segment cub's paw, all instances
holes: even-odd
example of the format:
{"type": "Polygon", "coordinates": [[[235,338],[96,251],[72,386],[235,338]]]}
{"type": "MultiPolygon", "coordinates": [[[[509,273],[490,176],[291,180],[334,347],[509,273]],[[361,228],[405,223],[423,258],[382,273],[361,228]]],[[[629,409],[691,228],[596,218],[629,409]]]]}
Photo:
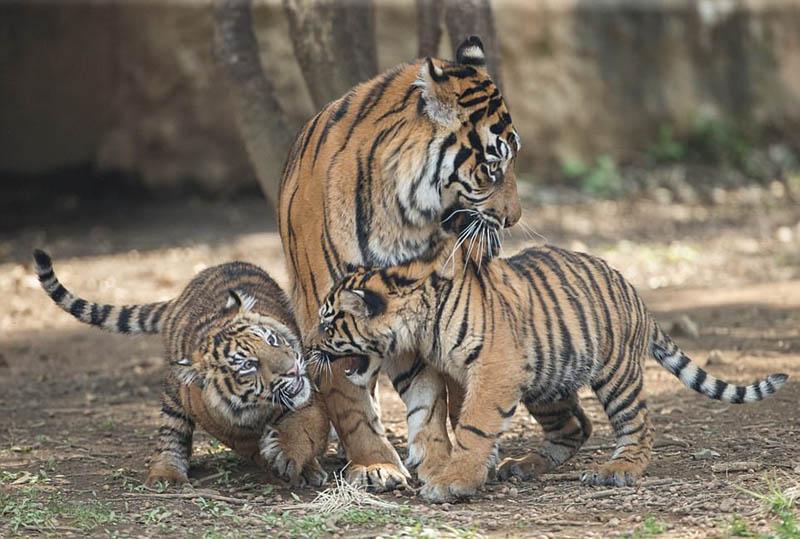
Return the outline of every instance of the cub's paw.
{"type": "Polygon", "coordinates": [[[533,471],[533,467],[524,459],[506,458],[501,464],[498,473],[498,478],[502,481],[506,481],[513,477],[515,477],[523,481],[529,481],[534,479],[535,475],[533,471]]]}
{"type": "Polygon", "coordinates": [[[450,482],[439,480],[438,476],[434,476],[420,489],[420,496],[429,503],[443,503],[469,497],[476,493],[479,485],[473,481],[461,480],[456,480],[450,482]]]}
{"type": "Polygon", "coordinates": [[[429,447],[424,457],[416,466],[416,474],[421,483],[426,483],[434,476],[437,471],[445,468],[450,459],[450,447],[443,444],[439,444],[434,446],[429,447]]]}
{"type": "Polygon", "coordinates": [[[384,492],[407,487],[408,474],[406,470],[389,463],[384,463],[366,466],[357,464],[351,464],[345,471],[345,478],[349,483],[360,486],[365,486],[369,491],[376,492],[384,492]]]}
{"type": "Polygon", "coordinates": [[[496,442],[491,453],[486,465],[487,467],[487,475],[489,480],[495,480],[498,475],[498,465],[500,462],[500,451],[499,446],[496,442]]]}
{"type": "Polygon", "coordinates": [[[301,486],[319,487],[325,484],[327,481],[328,476],[316,458],[311,459],[303,469],[300,475],[302,482],[301,486]]]}
{"type": "Polygon", "coordinates": [[[500,480],[505,481],[513,477],[517,478],[524,481],[530,481],[542,474],[553,469],[553,466],[543,457],[537,454],[533,454],[520,458],[506,458],[500,465],[498,472],[498,476],[500,480]]]}
{"type": "Polygon", "coordinates": [[[486,482],[486,470],[485,466],[474,468],[469,464],[451,463],[432,477],[420,490],[421,497],[430,503],[441,503],[450,501],[460,498],[466,498],[475,494],[480,486],[486,482]],[[471,469],[479,473],[470,473],[471,469]]]}
{"type": "Polygon", "coordinates": [[[282,479],[292,484],[300,484],[302,480],[301,474],[303,470],[295,458],[284,449],[281,443],[278,432],[273,430],[264,435],[260,441],[259,447],[261,456],[264,460],[268,468],[276,475],[282,479]]]}
{"type": "Polygon", "coordinates": [[[640,470],[632,469],[623,463],[609,463],[601,466],[594,470],[590,470],[583,473],[580,478],[583,483],[589,485],[612,486],[622,487],[627,486],[634,486],[641,474],[640,470]]]}
{"type": "Polygon", "coordinates": [[[166,483],[172,485],[181,485],[188,482],[188,477],[185,471],[176,467],[167,465],[156,461],[150,468],[145,484],[148,487],[152,487],[159,483],[166,483]]]}

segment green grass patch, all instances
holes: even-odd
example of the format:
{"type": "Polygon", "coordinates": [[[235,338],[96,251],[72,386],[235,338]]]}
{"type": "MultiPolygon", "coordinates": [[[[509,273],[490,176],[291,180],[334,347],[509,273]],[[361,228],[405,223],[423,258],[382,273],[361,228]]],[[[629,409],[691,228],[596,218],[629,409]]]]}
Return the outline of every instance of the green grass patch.
{"type": "Polygon", "coordinates": [[[641,525],[636,528],[633,532],[621,536],[627,539],[643,539],[656,537],[666,532],[668,528],[666,523],[657,520],[655,517],[650,516],[645,518],[641,525]]]}
{"type": "Polygon", "coordinates": [[[592,163],[587,163],[580,159],[571,159],[562,163],[562,173],[570,180],[578,184],[583,191],[596,196],[605,197],[610,197],[620,194],[623,189],[623,180],[616,163],[610,155],[603,154],[599,156],[592,163]]]}
{"type": "Polygon", "coordinates": [[[784,539],[800,539],[800,526],[797,515],[796,501],[800,494],[800,485],[790,489],[781,487],[775,478],[765,478],[766,490],[762,491],[754,491],[738,487],[743,492],[760,501],[765,510],[777,518],[778,522],[773,526],[774,534],[767,535],[753,534],[749,537],[784,539]]]}
{"type": "Polygon", "coordinates": [[[101,526],[117,523],[118,516],[108,505],[99,501],[66,502],[58,493],[46,492],[36,487],[28,487],[10,492],[0,492],[0,517],[13,532],[25,530],[47,531],[59,526],[66,526],[88,531],[93,530],[101,526]]]}

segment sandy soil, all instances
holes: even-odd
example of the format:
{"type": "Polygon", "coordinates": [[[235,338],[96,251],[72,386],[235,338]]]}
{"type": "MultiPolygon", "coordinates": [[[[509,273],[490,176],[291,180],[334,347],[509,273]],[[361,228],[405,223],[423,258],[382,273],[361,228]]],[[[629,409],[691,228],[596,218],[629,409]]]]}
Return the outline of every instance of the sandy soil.
{"type": "MultiPolygon", "coordinates": [[[[471,502],[427,508],[410,491],[380,496],[395,508],[355,508],[333,516],[295,507],[314,498],[315,491],[270,484],[268,475],[238,460],[203,433],[197,435],[193,465],[194,491],[158,493],[140,487],[155,443],[160,379],[164,370],[158,339],[108,335],[81,325],[52,305],[39,288],[28,259],[34,245],[50,249],[63,283],[89,298],[116,303],[169,299],[202,267],[239,257],[265,266],[280,283],[287,282],[282,253],[274,225],[260,200],[214,204],[198,201],[164,204],[77,204],[66,212],[26,214],[19,227],[0,235],[0,533],[113,536],[327,536],[478,536],[595,537],[605,536],[726,537],[742,525],[751,531],[770,532],[777,522],[747,490],[764,492],[772,488],[791,493],[800,483],[800,410],[800,206],[769,190],[732,192],[721,205],[664,205],[653,201],[528,204],[524,216],[537,233],[531,237],[520,228],[506,243],[506,253],[542,238],[605,256],[639,287],[658,319],[666,325],[687,316],[698,330],[678,324],[677,340],[702,366],[731,381],[748,382],[772,372],[788,372],[793,379],[776,397],[757,405],[736,406],[710,402],[685,388],[653,362],[646,370],[646,386],[657,432],[653,462],[640,487],[612,489],[585,487],[576,480],[579,471],[610,456],[611,432],[596,399],[585,398],[596,432],[576,458],[555,473],[533,483],[492,483],[471,502]]],[[[521,410],[501,444],[505,455],[516,455],[536,444],[541,431],[521,410]]],[[[386,427],[399,450],[405,452],[404,407],[388,385],[381,393],[386,427]]],[[[331,472],[345,464],[330,450],[324,465],[331,472]]]]}

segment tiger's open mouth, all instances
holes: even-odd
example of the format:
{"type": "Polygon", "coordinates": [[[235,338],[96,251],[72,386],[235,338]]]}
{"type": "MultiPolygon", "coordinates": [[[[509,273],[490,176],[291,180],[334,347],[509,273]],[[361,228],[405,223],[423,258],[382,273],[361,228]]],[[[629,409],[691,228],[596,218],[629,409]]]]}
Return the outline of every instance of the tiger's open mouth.
{"type": "Polygon", "coordinates": [[[354,374],[363,374],[369,366],[369,358],[367,355],[359,354],[345,353],[338,355],[319,348],[314,348],[311,352],[311,362],[321,367],[325,367],[338,362],[343,362],[345,375],[350,376],[354,374]]]}

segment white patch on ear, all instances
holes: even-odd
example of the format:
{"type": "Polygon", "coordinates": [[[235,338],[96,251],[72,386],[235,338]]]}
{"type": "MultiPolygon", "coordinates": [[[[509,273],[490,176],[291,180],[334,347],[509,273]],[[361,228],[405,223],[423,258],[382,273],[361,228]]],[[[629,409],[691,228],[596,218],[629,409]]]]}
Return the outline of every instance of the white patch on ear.
{"type": "Polygon", "coordinates": [[[418,76],[413,85],[420,88],[422,92],[422,97],[425,104],[424,109],[427,116],[433,121],[443,126],[455,129],[458,125],[458,106],[455,100],[449,103],[442,100],[437,94],[438,79],[445,76],[442,70],[431,61],[422,62],[418,76]]]}
{"type": "Polygon", "coordinates": [[[229,295],[224,309],[228,310],[238,306],[239,312],[248,312],[252,310],[257,300],[252,296],[233,289],[229,291],[229,295]]]}
{"type": "Polygon", "coordinates": [[[475,62],[481,62],[485,61],[485,57],[484,52],[478,45],[473,45],[461,50],[461,55],[463,59],[467,60],[471,60],[475,62]]]}
{"type": "Polygon", "coordinates": [[[365,318],[369,316],[369,308],[364,298],[364,294],[363,290],[342,290],[339,298],[340,308],[345,312],[347,312],[357,317],[365,318]]]}

